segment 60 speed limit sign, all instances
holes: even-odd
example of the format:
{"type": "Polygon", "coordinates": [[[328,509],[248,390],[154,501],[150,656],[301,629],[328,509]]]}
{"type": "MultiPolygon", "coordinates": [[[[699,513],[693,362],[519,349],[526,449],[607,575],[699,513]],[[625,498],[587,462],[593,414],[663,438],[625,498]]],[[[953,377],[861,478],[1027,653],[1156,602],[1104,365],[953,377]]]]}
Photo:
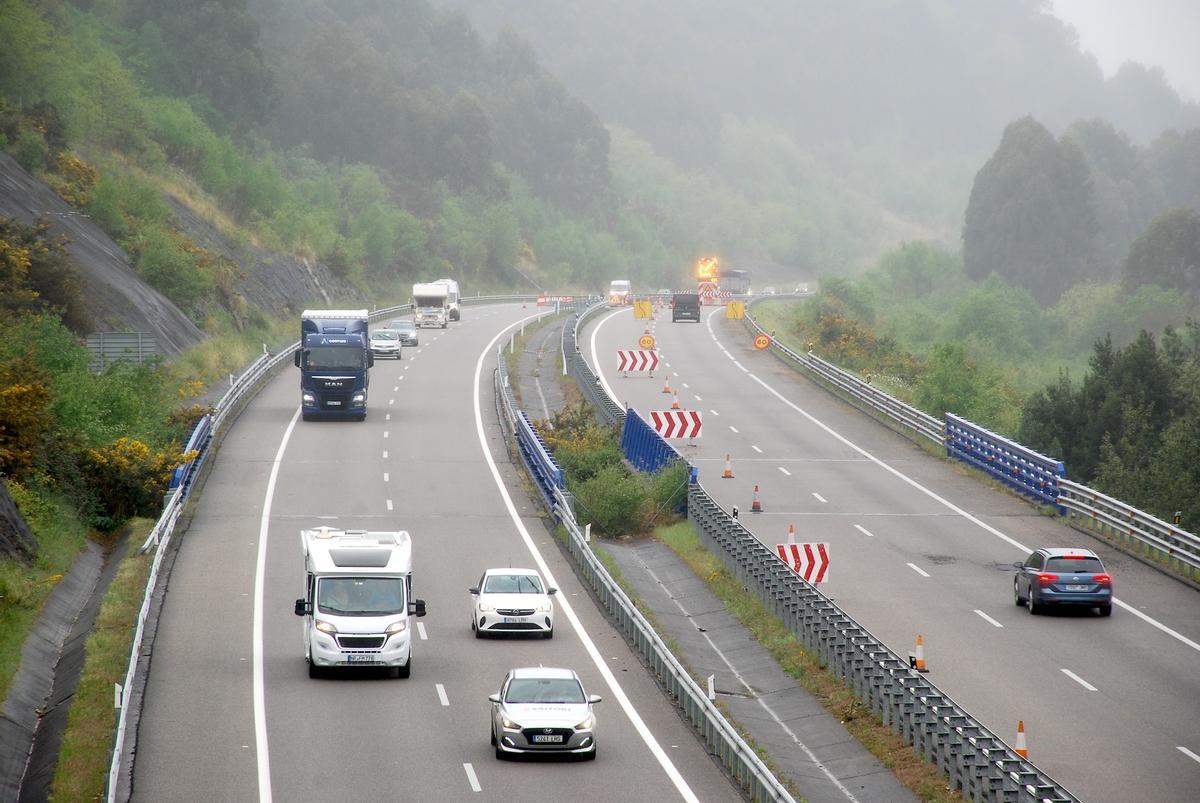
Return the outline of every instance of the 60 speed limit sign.
{"type": "Polygon", "coordinates": [[[771,342],[770,337],[764,334],[759,334],[754,339],[754,345],[756,349],[762,350],[768,348],[771,342]]]}

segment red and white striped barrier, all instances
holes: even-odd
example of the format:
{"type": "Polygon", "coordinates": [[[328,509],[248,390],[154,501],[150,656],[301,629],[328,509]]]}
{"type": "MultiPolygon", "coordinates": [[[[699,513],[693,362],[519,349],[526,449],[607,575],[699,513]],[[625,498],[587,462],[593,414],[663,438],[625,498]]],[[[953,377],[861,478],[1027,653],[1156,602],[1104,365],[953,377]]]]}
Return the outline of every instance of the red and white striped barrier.
{"type": "Polygon", "coordinates": [[[691,410],[650,411],[651,423],[657,433],[664,438],[694,438],[701,436],[702,424],[701,411],[691,410]]]}
{"type": "Polygon", "coordinates": [[[636,351],[618,351],[618,371],[648,371],[652,372],[658,367],[659,359],[656,351],[649,351],[640,350],[636,351]]]}
{"type": "Polygon", "coordinates": [[[788,544],[777,544],[776,549],[780,558],[808,582],[814,584],[822,583],[828,579],[829,559],[829,543],[792,543],[788,544]]]}

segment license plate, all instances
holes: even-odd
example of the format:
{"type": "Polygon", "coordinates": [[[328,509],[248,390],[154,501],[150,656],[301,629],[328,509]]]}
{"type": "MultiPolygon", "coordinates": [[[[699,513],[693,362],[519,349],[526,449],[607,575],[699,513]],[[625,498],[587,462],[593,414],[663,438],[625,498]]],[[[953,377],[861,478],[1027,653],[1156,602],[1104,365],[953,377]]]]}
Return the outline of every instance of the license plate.
{"type": "Polygon", "coordinates": [[[330,406],[339,406],[343,403],[341,401],[329,400],[331,401],[327,401],[327,405],[330,406]]]}
{"type": "Polygon", "coordinates": [[[344,656],[347,663],[376,663],[376,659],[375,656],[369,655],[351,654],[347,654],[344,656]]]}
{"type": "Polygon", "coordinates": [[[1067,591],[1076,592],[1080,592],[1088,590],[1088,585],[1075,585],[1073,584],[1065,586],[1067,591]]]}
{"type": "Polygon", "coordinates": [[[563,735],[533,735],[533,743],[562,743],[563,739],[563,735]]]}
{"type": "Polygon", "coordinates": [[[504,623],[523,623],[527,621],[527,617],[504,617],[504,623]]]}

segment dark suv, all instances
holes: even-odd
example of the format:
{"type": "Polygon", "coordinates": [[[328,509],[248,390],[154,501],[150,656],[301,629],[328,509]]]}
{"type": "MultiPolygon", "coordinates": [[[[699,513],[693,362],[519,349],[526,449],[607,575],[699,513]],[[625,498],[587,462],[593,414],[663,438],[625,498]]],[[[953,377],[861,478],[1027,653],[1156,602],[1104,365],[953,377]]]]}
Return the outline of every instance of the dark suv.
{"type": "Polygon", "coordinates": [[[672,321],[675,322],[681,319],[689,319],[700,323],[700,299],[698,293],[674,293],[672,300],[672,321]]]}
{"type": "Polygon", "coordinates": [[[1112,608],[1112,578],[1106,571],[1099,557],[1091,550],[1074,548],[1042,548],[1035,551],[1022,563],[1013,564],[1017,570],[1014,580],[1014,599],[1017,606],[1027,605],[1030,614],[1038,614],[1052,606],[1067,605],[1097,608],[1101,616],[1110,616],[1112,608]]]}

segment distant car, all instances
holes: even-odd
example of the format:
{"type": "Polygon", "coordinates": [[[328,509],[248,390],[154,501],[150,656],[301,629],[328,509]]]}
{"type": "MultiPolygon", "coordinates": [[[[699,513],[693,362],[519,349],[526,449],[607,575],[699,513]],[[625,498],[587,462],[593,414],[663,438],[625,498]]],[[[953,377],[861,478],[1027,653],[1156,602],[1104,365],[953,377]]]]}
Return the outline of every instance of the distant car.
{"type": "Polygon", "coordinates": [[[397,359],[403,358],[401,352],[402,348],[399,333],[390,329],[378,329],[370,333],[369,341],[371,353],[378,357],[391,357],[397,359]]]}
{"type": "Polygon", "coordinates": [[[546,587],[537,572],[529,569],[497,568],[486,570],[480,579],[478,586],[468,589],[473,598],[471,627],[478,639],[492,633],[540,633],[546,640],[554,637],[554,605],[551,598],[558,590],[546,587]]]}
{"type": "Polygon", "coordinates": [[[498,760],[515,754],[536,753],[575,754],[593,760],[597,755],[596,722],[593,706],[603,699],[598,695],[587,695],[576,673],[571,669],[539,667],[514,668],[507,674],[498,692],[488,697],[492,705],[490,730],[491,742],[498,760]]]}
{"type": "Polygon", "coordinates": [[[699,293],[675,293],[672,298],[672,323],[682,319],[700,322],[700,300],[699,293]]]}
{"type": "Polygon", "coordinates": [[[770,286],[763,288],[762,294],[767,295],[775,295],[777,291],[775,287],[770,286]]]}
{"type": "Polygon", "coordinates": [[[1100,558],[1091,550],[1074,548],[1041,548],[1033,552],[1024,562],[1012,564],[1017,571],[1014,578],[1014,601],[1017,606],[1027,606],[1030,613],[1036,615],[1054,606],[1078,606],[1096,608],[1101,616],[1110,616],[1112,609],[1112,578],[1106,571],[1100,558]]]}
{"type": "Polygon", "coordinates": [[[419,345],[419,339],[418,330],[414,322],[410,319],[399,319],[391,321],[388,328],[398,333],[400,337],[400,342],[405,346],[415,346],[419,345]]]}

